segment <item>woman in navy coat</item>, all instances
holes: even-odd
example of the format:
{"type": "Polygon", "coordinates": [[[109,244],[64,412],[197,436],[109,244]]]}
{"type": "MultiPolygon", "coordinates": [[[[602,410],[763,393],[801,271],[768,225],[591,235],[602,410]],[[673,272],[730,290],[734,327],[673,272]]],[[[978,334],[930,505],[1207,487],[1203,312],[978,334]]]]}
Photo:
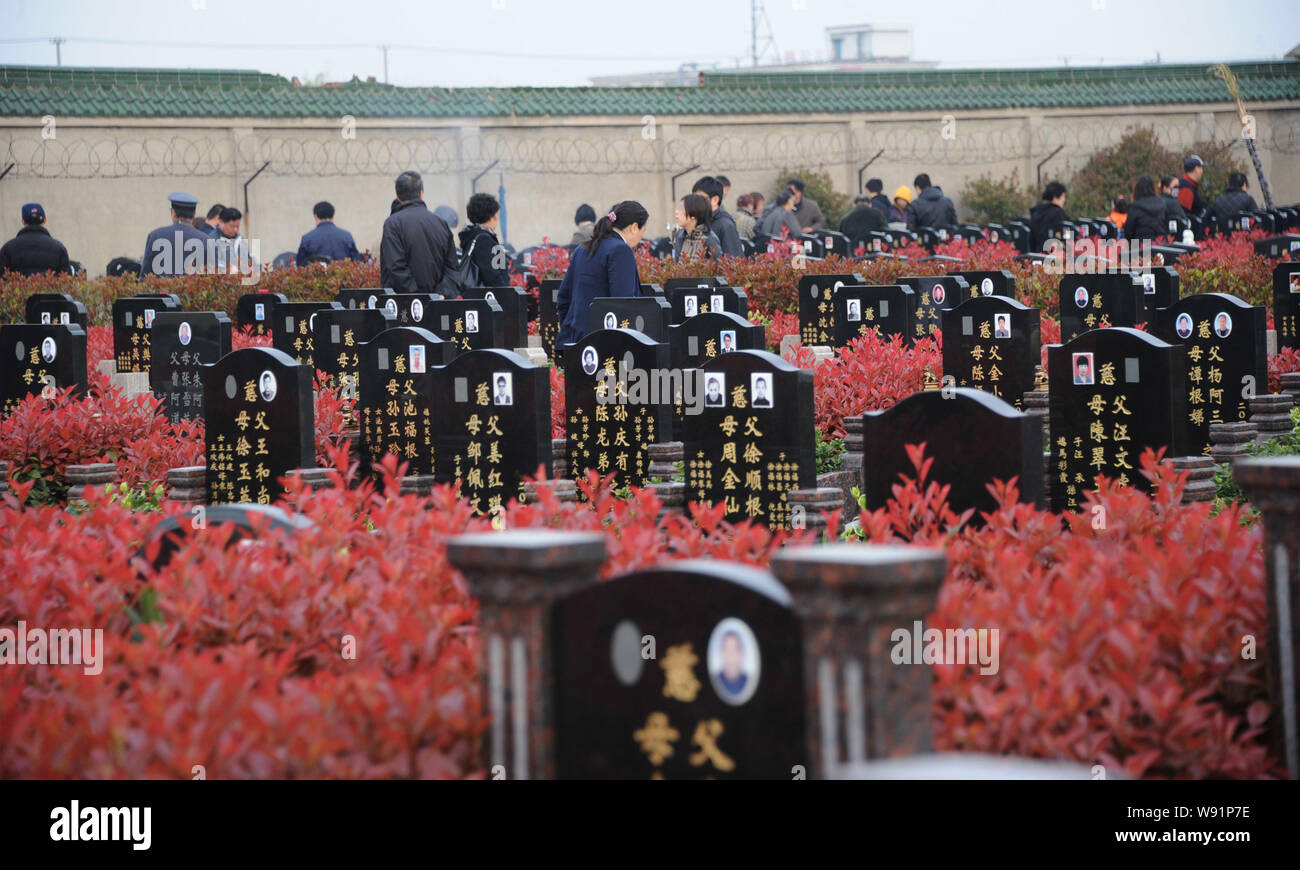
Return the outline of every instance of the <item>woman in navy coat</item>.
{"type": "Polygon", "coordinates": [[[588,311],[595,298],[602,297],[635,297],[639,295],[639,281],[634,250],[641,242],[649,212],[637,201],[622,201],[596,222],[590,241],[575,248],[570,263],[557,294],[556,305],[561,327],[557,341],[556,354],[561,357],[565,345],[578,342],[588,331],[588,311]]]}

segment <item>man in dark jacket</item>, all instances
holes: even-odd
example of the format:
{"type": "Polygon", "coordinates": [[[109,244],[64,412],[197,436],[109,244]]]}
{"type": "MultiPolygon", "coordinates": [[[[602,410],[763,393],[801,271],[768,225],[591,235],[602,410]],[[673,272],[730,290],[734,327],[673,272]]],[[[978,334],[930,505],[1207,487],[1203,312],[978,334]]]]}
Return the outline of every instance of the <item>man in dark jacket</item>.
{"type": "Polygon", "coordinates": [[[804,233],[810,233],[825,227],[825,218],[818,203],[805,195],[805,183],[799,179],[790,179],[787,183],[787,188],[792,194],[795,205],[793,212],[795,217],[804,233]]]}
{"type": "Polygon", "coordinates": [[[1064,229],[1064,222],[1069,219],[1063,208],[1066,199],[1067,187],[1057,179],[1049,183],[1045,188],[1040,202],[1031,208],[1029,221],[1031,233],[1030,250],[1036,252],[1043,251],[1048,238],[1060,237],[1064,229]]]}
{"type": "Polygon", "coordinates": [[[71,274],[69,256],[64,245],[52,237],[44,225],[46,217],[42,206],[36,202],[22,205],[21,218],[24,225],[14,238],[0,247],[0,273],[10,271],[26,275],[39,274],[48,271],[65,274],[71,274]]]}
{"type": "Polygon", "coordinates": [[[198,201],[193,195],[177,191],[169,196],[171,223],[155,229],[147,236],[145,252],[141,259],[140,276],[176,277],[189,273],[202,273],[207,271],[210,263],[209,252],[213,247],[213,239],[203,231],[195,228],[191,223],[198,201]]]}
{"type": "Polygon", "coordinates": [[[1165,201],[1156,194],[1154,181],[1150,175],[1142,175],[1135,184],[1133,200],[1129,205],[1124,228],[1125,239],[1148,239],[1153,240],[1160,236],[1168,235],[1165,201]]]}
{"type": "Polygon", "coordinates": [[[865,196],[859,196],[854,199],[855,207],[842,218],[839,224],[839,232],[847,236],[851,243],[865,236],[868,232],[886,230],[888,222],[885,215],[875,205],[871,197],[865,196]]]}
{"type": "Polygon", "coordinates": [[[316,224],[315,228],[302,236],[296,258],[296,266],[306,266],[312,257],[324,257],[331,261],[347,260],[360,261],[362,257],[355,245],[352,235],[347,231],[337,227],[333,220],[336,211],[330,202],[323,201],[316,204],[313,209],[316,224]]]}
{"type": "Polygon", "coordinates": [[[457,268],[458,260],[451,231],[445,221],[430,211],[423,200],[423,182],[418,172],[408,170],[397,177],[394,189],[400,204],[384,222],[380,249],[381,285],[398,293],[436,293],[448,268],[457,268]]]}
{"type": "Polygon", "coordinates": [[[869,203],[878,210],[885,216],[887,222],[890,212],[891,202],[883,193],[883,181],[878,178],[873,178],[868,180],[865,186],[869,203]]]}
{"type": "Polygon", "coordinates": [[[1219,227],[1224,227],[1228,220],[1240,212],[1258,210],[1258,205],[1251,195],[1246,191],[1247,181],[1246,176],[1240,172],[1234,172],[1229,175],[1226,191],[1215,199],[1209,208],[1209,213],[1217,219],[1219,227]]]}
{"type": "Polygon", "coordinates": [[[1180,181],[1178,193],[1178,200],[1185,212],[1190,216],[1202,216],[1205,210],[1206,205],[1199,191],[1199,185],[1204,173],[1204,162],[1198,155],[1190,155],[1184,162],[1184,175],[1180,181]]]}
{"type": "Polygon", "coordinates": [[[932,185],[929,175],[923,172],[914,178],[914,186],[919,195],[909,204],[907,211],[907,226],[910,231],[917,232],[921,227],[940,228],[957,225],[957,218],[953,202],[943,194],[941,188],[932,185]]]}
{"type": "Polygon", "coordinates": [[[484,287],[510,287],[509,260],[497,236],[500,220],[500,205],[495,197],[486,193],[475,193],[468,202],[466,212],[469,224],[459,232],[460,249],[463,255],[471,258],[477,267],[480,285],[484,287]]]}
{"type": "Polygon", "coordinates": [[[722,184],[711,176],[705,176],[697,181],[692,189],[692,193],[699,193],[709,198],[712,209],[710,228],[717,237],[721,247],[722,254],[729,256],[743,256],[743,251],[738,230],[734,219],[722,205],[724,190],[722,184]]]}

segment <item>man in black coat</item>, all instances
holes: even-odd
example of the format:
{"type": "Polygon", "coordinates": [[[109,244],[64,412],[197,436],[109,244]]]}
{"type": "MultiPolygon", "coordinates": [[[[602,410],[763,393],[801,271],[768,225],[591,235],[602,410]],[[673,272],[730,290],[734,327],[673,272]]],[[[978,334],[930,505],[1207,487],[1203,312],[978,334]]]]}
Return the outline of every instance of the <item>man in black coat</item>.
{"type": "Polygon", "coordinates": [[[39,203],[27,203],[22,206],[21,218],[24,225],[14,238],[0,247],[0,272],[11,271],[26,275],[39,274],[48,271],[66,274],[71,274],[69,256],[64,245],[52,237],[44,225],[46,218],[43,208],[39,203]]]}
{"type": "Polygon", "coordinates": [[[191,224],[198,201],[193,195],[179,192],[170,195],[171,223],[155,229],[148,235],[144,254],[141,259],[140,276],[154,275],[162,277],[175,277],[190,273],[202,273],[207,271],[209,263],[210,236],[191,224]]]}
{"type": "Polygon", "coordinates": [[[855,207],[841,219],[838,231],[847,236],[851,243],[865,236],[868,232],[886,230],[888,225],[885,214],[875,207],[872,199],[866,196],[859,196],[854,199],[855,207]]]}
{"type": "Polygon", "coordinates": [[[1240,212],[1258,210],[1258,205],[1251,195],[1246,191],[1247,181],[1246,176],[1240,172],[1234,172],[1229,175],[1226,191],[1215,199],[1208,209],[1208,213],[1216,218],[1220,228],[1224,227],[1231,218],[1240,212]]]}
{"type": "Polygon", "coordinates": [[[887,222],[890,214],[891,201],[883,193],[883,181],[878,178],[873,178],[868,180],[865,186],[869,203],[884,215],[887,222]]]}
{"type": "Polygon", "coordinates": [[[734,219],[725,209],[722,204],[724,193],[723,185],[713,176],[705,176],[698,180],[692,188],[692,193],[698,193],[708,198],[712,209],[710,229],[718,238],[722,254],[729,256],[742,256],[743,251],[738,230],[734,219]]]}
{"type": "Polygon", "coordinates": [[[408,170],[397,177],[395,187],[398,204],[384,223],[380,249],[381,285],[398,293],[436,293],[447,270],[457,268],[458,259],[452,234],[446,222],[429,210],[423,200],[423,182],[418,172],[408,170]]]}
{"type": "Polygon", "coordinates": [[[929,175],[923,172],[914,178],[914,186],[919,194],[907,208],[907,228],[916,233],[921,227],[940,228],[957,225],[957,218],[953,202],[943,194],[941,188],[932,185],[929,175]]]}
{"type": "Polygon", "coordinates": [[[1031,232],[1030,251],[1037,252],[1042,251],[1048,239],[1062,236],[1065,221],[1069,219],[1063,208],[1066,199],[1067,187],[1058,180],[1049,183],[1045,188],[1040,202],[1031,208],[1029,221],[1031,232]]]}

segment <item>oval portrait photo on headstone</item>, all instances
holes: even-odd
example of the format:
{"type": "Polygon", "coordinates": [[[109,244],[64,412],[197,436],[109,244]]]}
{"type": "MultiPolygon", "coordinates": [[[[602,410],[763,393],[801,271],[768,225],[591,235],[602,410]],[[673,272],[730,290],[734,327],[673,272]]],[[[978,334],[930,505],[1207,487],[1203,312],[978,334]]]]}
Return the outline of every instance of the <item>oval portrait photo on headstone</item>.
{"type": "Polygon", "coordinates": [[[587,346],[582,351],[581,358],[582,368],[585,374],[590,375],[594,374],[598,365],[598,355],[594,346],[587,346]]]}
{"type": "Polygon", "coordinates": [[[616,315],[612,312],[607,312],[604,316],[604,328],[609,329],[615,329],[617,325],[616,315]]]}
{"type": "Polygon", "coordinates": [[[423,315],[423,306],[421,300],[415,298],[411,303],[410,309],[411,317],[414,322],[421,322],[423,315]]]}
{"type": "Polygon", "coordinates": [[[1183,339],[1187,339],[1191,335],[1193,327],[1192,317],[1188,313],[1184,312],[1176,317],[1175,327],[1177,335],[1183,339]]]}
{"type": "Polygon", "coordinates": [[[944,288],[941,284],[933,285],[931,294],[934,304],[939,305],[943,304],[946,298],[946,292],[944,288]]]}
{"type": "Polygon", "coordinates": [[[276,378],[273,372],[269,370],[264,370],[259,377],[259,393],[264,401],[270,402],[274,400],[278,387],[276,378]]]}
{"type": "Polygon", "coordinates": [[[178,328],[178,337],[181,345],[186,347],[190,343],[192,336],[192,332],[190,324],[187,322],[182,322],[178,328]]]}
{"type": "Polygon", "coordinates": [[[392,299],[388,299],[385,304],[385,310],[395,319],[398,315],[398,309],[396,301],[392,299]]]}
{"type": "Polygon", "coordinates": [[[714,691],[723,702],[733,706],[742,705],[751,698],[756,690],[761,678],[761,656],[757,641],[752,631],[744,621],[734,617],[729,617],[720,621],[711,633],[707,651],[707,666],[714,691]]]}
{"type": "Polygon", "coordinates": [[[367,307],[371,309],[375,308],[377,304],[377,295],[369,295],[367,302],[367,307]]]}
{"type": "Polygon", "coordinates": [[[53,337],[47,337],[43,339],[41,347],[41,356],[45,363],[53,363],[57,354],[57,348],[56,343],[53,337]]]}
{"type": "Polygon", "coordinates": [[[1088,303],[1088,294],[1087,289],[1081,286],[1076,288],[1074,296],[1074,301],[1077,307],[1082,308],[1086,307],[1088,303]]]}
{"type": "Polygon", "coordinates": [[[981,291],[982,295],[987,296],[992,295],[994,291],[994,286],[991,278],[984,278],[981,282],[981,291]]]}
{"type": "Polygon", "coordinates": [[[1226,311],[1221,311],[1216,314],[1214,322],[1214,333],[1220,338],[1227,338],[1230,334],[1232,330],[1232,321],[1230,316],[1226,311]]]}

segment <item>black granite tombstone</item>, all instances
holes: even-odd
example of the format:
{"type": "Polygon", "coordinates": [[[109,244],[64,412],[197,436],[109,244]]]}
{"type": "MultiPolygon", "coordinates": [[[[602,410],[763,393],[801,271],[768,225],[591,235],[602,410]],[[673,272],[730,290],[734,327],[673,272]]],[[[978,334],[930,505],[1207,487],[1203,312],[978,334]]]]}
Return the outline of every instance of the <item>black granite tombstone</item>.
{"type": "Polygon", "coordinates": [[[259,347],[247,347],[229,354],[201,370],[204,393],[206,477],[208,503],[215,504],[231,502],[269,504],[284,494],[281,478],[291,470],[315,466],[312,370],[281,351],[259,347]]]}
{"type": "Polygon", "coordinates": [[[237,302],[235,327],[241,331],[249,328],[254,335],[268,335],[272,333],[274,306],[289,301],[284,294],[259,292],[242,295],[237,302]]]}
{"type": "Polygon", "coordinates": [[[738,350],[766,350],[766,334],[764,325],[754,324],[729,312],[705,312],[668,328],[671,366],[678,369],[695,368],[718,355],[738,350]]]}
{"type": "Polygon", "coordinates": [[[151,363],[150,334],[154,318],[158,312],[180,310],[179,298],[172,294],[138,294],[134,296],[115,299],[112,308],[113,341],[116,369],[117,373],[149,373],[151,363]]]}
{"type": "Polygon", "coordinates": [[[667,343],[657,343],[634,330],[599,330],[564,348],[567,461],[570,475],[577,480],[584,479],[589,468],[604,476],[614,472],[617,486],[643,486],[647,483],[649,464],[648,445],[663,441],[671,429],[672,389],[660,389],[661,375],[669,372],[669,349],[667,343]]]}
{"type": "Polygon", "coordinates": [[[353,309],[345,308],[320,310],[315,316],[312,328],[315,367],[327,374],[326,384],[333,389],[341,389],[345,398],[354,398],[357,392],[361,344],[370,340],[385,330],[395,325],[389,312],[382,307],[373,309],[363,307],[353,309]]]}
{"type": "Polygon", "coordinates": [[[489,513],[504,506],[512,499],[522,500],[525,478],[537,476],[540,468],[549,478],[551,471],[551,396],[548,370],[511,351],[495,349],[465,351],[432,375],[432,404],[438,411],[433,420],[434,472],[438,482],[459,482],[461,496],[468,499],[478,513],[489,513]]]}
{"type": "Polygon", "coordinates": [[[796,288],[798,308],[800,342],[805,345],[831,345],[834,333],[834,296],[839,289],[846,286],[862,286],[866,284],[865,278],[857,274],[804,274],[798,280],[796,288]]]}
{"type": "MultiPolygon", "coordinates": [[[[374,298],[374,307],[388,314],[394,326],[413,326],[431,329],[428,318],[429,305],[442,300],[441,294],[431,293],[387,293],[374,298]]],[[[367,299],[368,308],[371,300],[367,299]]]]}
{"type": "Polygon", "coordinates": [[[1254,250],[1257,255],[1273,258],[1286,257],[1294,257],[1300,254],[1300,235],[1291,234],[1262,239],[1254,242],[1254,250]]]}
{"type": "Polygon", "coordinates": [[[361,345],[357,413],[360,423],[362,459],[371,469],[388,453],[409,464],[408,475],[432,475],[434,471],[433,428],[433,372],[456,356],[455,348],[424,328],[413,327],[395,327],[385,330],[361,345]]]}
{"type": "Polygon", "coordinates": [[[671,320],[671,305],[663,296],[644,296],[640,297],[600,297],[593,300],[588,313],[588,331],[593,332],[600,329],[635,329],[657,342],[667,341],[669,324],[671,320]]]}
{"type": "Polygon", "coordinates": [[[1187,430],[1186,450],[1191,454],[1210,454],[1209,428],[1211,424],[1245,422],[1248,415],[1248,399],[1267,392],[1266,309],[1250,305],[1229,294],[1210,293],[1189,296],[1155,312],[1151,332],[1161,340],[1187,347],[1187,365],[1185,386],[1187,414],[1182,421],[1187,430]]]}
{"type": "Polygon", "coordinates": [[[74,386],[73,396],[84,395],[87,388],[86,334],[77,324],[36,324],[0,324],[0,413],[8,413],[13,405],[30,395],[52,396],[55,391],[74,386]]]}
{"type": "Polygon", "coordinates": [[[998,505],[987,487],[997,479],[1009,484],[1015,477],[1020,501],[1044,507],[1043,447],[1042,418],[1017,411],[1012,405],[984,391],[961,387],[915,393],[886,410],[867,413],[862,418],[863,443],[862,488],[869,511],[884,507],[902,476],[916,479],[916,470],[907,452],[907,447],[925,444],[925,458],[933,460],[927,480],[950,487],[948,505],[957,515],[973,507],[972,523],[983,524],[979,513],[992,511],[998,505]]]}
{"type": "Polygon", "coordinates": [[[959,276],[966,280],[970,288],[970,297],[996,295],[1016,299],[1016,284],[1014,275],[1008,270],[999,270],[969,271],[953,271],[948,274],[959,276]]]}
{"type": "Polygon", "coordinates": [[[1146,298],[1147,316],[1152,317],[1157,309],[1170,307],[1179,299],[1179,274],[1174,267],[1166,265],[1158,265],[1136,273],[1142,283],[1143,293],[1146,298]]]}
{"type": "Polygon", "coordinates": [[[958,275],[942,275],[938,276],[913,276],[897,278],[897,282],[911,288],[916,296],[913,329],[913,339],[926,338],[941,329],[939,311],[952,308],[970,296],[970,286],[964,278],[958,275]]]}
{"type": "Polygon", "coordinates": [[[1300,350],[1300,262],[1289,261],[1277,264],[1273,271],[1273,308],[1277,348],[1287,347],[1300,350]]]}
{"type": "Polygon", "coordinates": [[[683,427],[687,498],[704,503],[725,502],[727,520],[756,519],[773,528],[791,528],[791,508],[786,494],[792,490],[816,487],[816,459],[814,443],[812,371],[798,369],[767,351],[754,350],[723,354],[700,366],[704,391],[700,409],[688,409],[683,427]]]}
{"type": "Polygon", "coordinates": [[[491,348],[504,349],[504,332],[501,307],[495,300],[459,298],[439,300],[425,305],[424,318],[421,325],[445,341],[451,342],[461,351],[491,348]]]}
{"type": "Polygon", "coordinates": [[[527,309],[528,295],[523,289],[511,286],[487,288],[466,288],[462,296],[467,299],[488,299],[496,302],[501,307],[501,313],[498,318],[502,321],[503,343],[501,347],[511,350],[526,347],[528,342],[527,309]]]}
{"type": "Polygon", "coordinates": [[[854,339],[873,331],[880,337],[887,339],[898,335],[905,344],[910,345],[913,340],[916,296],[910,288],[903,285],[846,285],[834,294],[834,330],[832,344],[836,347],[846,346],[854,339]]]}
{"type": "Polygon", "coordinates": [[[745,566],[698,561],[678,563],[626,575],[580,589],[557,600],[551,609],[554,673],[556,776],[562,779],[786,779],[808,763],[805,752],[802,633],[787,589],[765,572],[745,566]],[[646,656],[647,638],[656,648],[646,656]]]}
{"type": "Polygon", "coordinates": [[[1058,285],[1058,293],[1062,341],[1068,342],[1086,332],[1104,325],[1115,327],[1132,327],[1148,319],[1148,299],[1141,276],[1124,273],[1104,273],[1092,274],[1070,273],[1062,276],[1058,285]]]}
{"type": "Polygon", "coordinates": [[[1165,456],[1186,456],[1186,396],[1182,387],[1186,377],[1186,350],[1129,327],[1094,329],[1063,345],[1048,346],[1051,457],[1051,503],[1054,511],[1078,510],[1084,491],[1094,489],[1096,475],[1103,475],[1124,484],[1147,490],[1150,483],[1140,474],[1140,457],[1145,448],[1166,448],[1165,456]]]}
{"type": "Polygon", "coordinates": [[[336,293],[335,300],[348,310],[354,310],[366,308],[372,309],[383,306],[382,298],[394,292],[389,288],[342,288],[336,293]]]}
{"type": "Polygon", "coordinates": [[[713,311],[726,311],[744,318],[748,317],[747,293],[742,289],[726,285],[710,285],[706,283],[709,279],[699,279],[702,284],[689,286],[674,285],[675,281],[685,279],[671,279],[665,283],[665,293],[672,307],[672,323],[680,323],[687,318],[702,313],[713,311]]]}
{"type": "Polygon", "coordinates": [[[943,349],[943,374],[954,378],[953,386],[974,388],[996,395],[1019,410],[1023,410],[1023,394],[1034,389],[1041,363],[1040,340],[1040,311],[1003,296],[981,296],[966,300],[953,309],[942,312],[943,349]]]}
{"type": "Polygon", "coordinates": [[[556,355],[556,346],[561,326],[556,305],[556,297],[563,279],[547,279],[540,281],[538,293],[539,305],[539,333],[544,347],[551,362],[557,362],[556,355]]]}
{"type": "Polygon", "coordinates": [[[315,371],[314,329],[315,313],[324,310],[345,310],[339,302],[285,302],[274,305],[271,334],[273,348],[287,355],[308,369],[313,384],[315,371]]]}
{"type": "Polygon", "coordinates": [[[232,325],[226,312],[201,312],[175,311],[158,313],[154,319],[151,338],[152,360],[150,371],[150,387],[155,396],[162,400],[164,412],[173,421],[203,419],[203,386],[201,380],[201,367],[216,362],[232,350],[232,325]]]}
{"type": "Polygon", "coordinates": [[[81,326],[83,332],[88,332],[89,326],[88,315],[84,304],[74,299],[71,295],[62,293],[35,293],[28,297],[25,304],[25,323],[75,325],[81,326]]]}
{"type": "Polygon", "coordinates": [[[267,531],[280,531],[293,532],[312,528],[315,524],[310,518],[302,514],[288,512],[275,506],[254,504],[226,504],[209,506],[204,509],[203,524],[196,527],[195,517],[190,514],[175,514],[160,521],[149,533],[145,541],[136,553],[136,557],[156,572],[162,570],[176,553],[197,530],[213,530],[229,527],[228,547],[267,531]]]}

